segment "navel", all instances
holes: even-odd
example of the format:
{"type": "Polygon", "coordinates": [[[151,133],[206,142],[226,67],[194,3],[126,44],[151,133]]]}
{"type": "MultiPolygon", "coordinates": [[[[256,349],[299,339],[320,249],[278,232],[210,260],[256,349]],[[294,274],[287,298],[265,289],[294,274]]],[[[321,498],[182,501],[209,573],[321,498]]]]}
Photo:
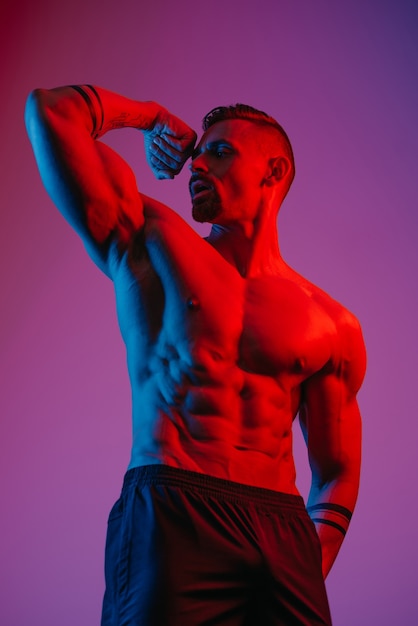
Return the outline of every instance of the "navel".
{"type": "Polygon", "coordinates": [[[305,368],[306,364],[306,360],[303,358],[297,358],[294,363],[294,372],[297,373],[302,373],[305,368]]]}
{"type": "Polygon", "coordinates": [[[195,311],[199,310],[201,305],[199,300],[196,296],[192,295],[187,299],[187,308],[191,311],[195,311]]]}
{"type": "Polygon", "coordinates": [[[251,391],[250,387],[246,384],[245,385],[244,383],[239,392],[240,397],[244,400],[248,400],[251,396],[251,391]]]}

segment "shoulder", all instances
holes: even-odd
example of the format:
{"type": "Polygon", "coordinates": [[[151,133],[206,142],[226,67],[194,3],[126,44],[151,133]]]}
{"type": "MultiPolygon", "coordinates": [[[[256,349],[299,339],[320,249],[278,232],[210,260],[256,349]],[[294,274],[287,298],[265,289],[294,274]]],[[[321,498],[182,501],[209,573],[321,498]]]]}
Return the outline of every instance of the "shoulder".
{"type": "Polygon", "coordinates": [[[335,324],[336,332],[332,363],[333,367],[332,370],[339,378],[345,382],[348,393],[355,395],[360,388],[364,378],[366,369],[366,352],[361,325],[356,316],[340,303],[332,298],[324,292],[318,290],[314,297],[318,299],[321,305],[330,316],[335,324]]]}
{"type": "Polygon", "coordinates": [[[361,332],[360,324],[356,316],[338,301],[325,291],[289,267],[290,272],[289,276],[290,280],[296,284],[301,289],[330,317],[338,330],[344,332],[345,330],[357,332],[361,332]]]}
{"type": "Polygon", "coordinates": [[[364,379],[366,367],[366,350],[361,325],[357,317],[349,310],[326,292],[300,275],[296,275],[296,281],[309,295],[326,317],[331,321],[334,328],[332,356],[326,368],[328,372],[336,375],[345,381],[348,390],[355,394],[359,389],[364,379]]]}
{"type": "Polygon", "coordinates": [[[325,291],[289,267],[289,273],[286,277],[301,290],[323,311],[324,315],[328,316],[335,326],[339,333],[351,332],[361,335],[361,329],[360,324],[356,316],[338,301],[332,297],[325,291]]]}
{"type": "Polygon", "coordinates": [[[112,252],[112,270],[114,275],[123,260],[128,262],[131,267],[146,260],[151,265],[162,262],[170,264],[173,268],[187,263],[192,264],[196,258],[201,259],[204,255],[215,254],[214,250],[206,242],[183,217],[170,207],[159,201],[140,192],[140,197],[143,210],[143,222],[140,228],[131,231],[128,238],[121,242],[120,238],[113,241],[112,252]]]}
{"type": "Polygon", "coordinates": [[[141,193],[144,214],[145,228],[145,232],[146,238],[152,238],[156,235],[161,238],[168,240],[186,237],[195,241],[203,240],[187,221],[174,209],[155,199],[141,193]]]}
{"type": "Polygon", "coordinates": [[[146,218],[151,219],[155,219],[162,218],[176,214],[174,210],[168,206],[152,197],[145,195],[147,194],[140,193],[141,200],[144,208],[144,213],[146,218]]]}
{"type": "Polygon", "coordinates": [[[185,220],[174,209],[163,203],[142,193],[140,193],[144,212],[145,221],[151,224],[156,223],[165,223],[175,225],[183,224],[192,230],[185,220]]]}
{"type": "Polygon", "coordinates": [[[213,267],[227,271],[228,265],[221,255],[177,212],[160,202],[143,195],[145,226],[144,224],[143,242],[149,252],[154,251],[164,252],[163,256],[174,266],[182,267],[184,270],[196,264],[208,268],[208,264],[213,267]]]}

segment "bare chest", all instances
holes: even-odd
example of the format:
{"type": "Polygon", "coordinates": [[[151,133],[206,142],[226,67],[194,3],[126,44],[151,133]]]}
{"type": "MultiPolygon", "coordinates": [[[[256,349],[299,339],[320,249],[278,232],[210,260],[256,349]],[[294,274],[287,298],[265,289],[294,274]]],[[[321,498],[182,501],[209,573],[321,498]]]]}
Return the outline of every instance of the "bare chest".
{"type": "Polygon", "coordinates": [[[133,330],[137,348],[151,345],[163,357],[172,355],[191,367],[204,369],[209,362],[222,369],[222,364],[237,365],[241,370],[257,374],[278,377],[284,373],[294,374],[303,378],[320,369],[330,357],[334,327],[328,315],[295,283],[277,276],[245,279],[208,244],[200,239],[170,238],[169,242],[159,233],[158,237],[151,238],[147,243],[145,255],[127,262],[125,276],[118,289],[120,293],[118,309],[121,326],[133,330]]]}
{"type": "Polygon", "coordinates": [[[243,369],[261,374],[277,376],[284,373],[304,378],[321,369],[332,356],[335,327],[327,313],[299,286],[289,280],[278,277],[264,277],[247,281],[245,296],[243,322],[240,343],[240,362],[243,369]]]}

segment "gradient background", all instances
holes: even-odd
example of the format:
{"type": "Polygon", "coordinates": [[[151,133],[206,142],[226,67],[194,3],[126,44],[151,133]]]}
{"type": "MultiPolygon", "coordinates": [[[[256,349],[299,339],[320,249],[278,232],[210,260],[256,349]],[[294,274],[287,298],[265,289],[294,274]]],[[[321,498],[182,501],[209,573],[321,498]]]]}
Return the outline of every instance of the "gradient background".
{"type": "MultiPolygon", "coordinates": [[[[327,583],[335,626],[412,626],[418,623],[417,588],[417,517],[418,421],[415,411],[417,344],[417,293],[418,9],[415,0],[258,0],[254,2],[219,0],[161,0],[2,1],[0,11],[1,81],[0,151],[1,245],[1,354],[0,491],[2,499],[0,551],[0,622],[6,626],[91,626],[99,623],[103,587],[103,555],[107,515],[118,495],[130,452],[130,398],[123,345],[118,333],[111,283],[90,263],[81,244],[52,205],[41,184],[23,125],[24,102],[31,88],[91,82],[135,98],[158,100],[197,129],[203,114],[215,105],[244,101],[275,115],[290,134],[296,155],[297,176],[279,219],[281,248],[287,262],[353,311],[361,320],[368,348],[368,374],[359,398],[364,419],[364,463],[359,501],[347,539],[327,583]]],[[[174,181],[157,182],[145,168],[141,135],[131,129],[108,134],[108,141],[133,165],[142,191],[172,205],[188,219],[187,171],[174,181]]],[[[309,475],[297,424],[295,446],[301,491],[306,496],[309,475]]]]}

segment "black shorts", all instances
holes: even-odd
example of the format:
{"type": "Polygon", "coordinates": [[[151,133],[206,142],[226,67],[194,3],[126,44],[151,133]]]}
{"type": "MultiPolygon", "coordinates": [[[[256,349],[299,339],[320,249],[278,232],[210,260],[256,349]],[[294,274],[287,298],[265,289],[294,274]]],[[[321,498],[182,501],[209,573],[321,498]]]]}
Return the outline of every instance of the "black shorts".
{"type": "Polygon", "coordinates": [[[105,562],[106,590],[103,603],[102,626],[320,626],[332,624],[321,569],[321,550],[315,528],[307,513],[301,497],[244,485],[196,473],[159,465],[151,465],[130,470],[126,474],[121,496],[112,509],[109,518],[105,562]]]}

